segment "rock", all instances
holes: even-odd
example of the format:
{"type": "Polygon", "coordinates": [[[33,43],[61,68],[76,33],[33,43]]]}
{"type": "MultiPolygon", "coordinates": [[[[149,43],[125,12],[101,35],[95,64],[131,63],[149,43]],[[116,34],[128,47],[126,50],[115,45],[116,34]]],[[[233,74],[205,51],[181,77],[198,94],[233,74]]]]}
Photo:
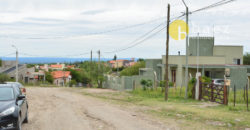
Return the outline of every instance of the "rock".
{"type": "Polygon", "coordinates": [[[228,127],[232,127],[232,124],[231,123],[227,123],[228,127]]]}

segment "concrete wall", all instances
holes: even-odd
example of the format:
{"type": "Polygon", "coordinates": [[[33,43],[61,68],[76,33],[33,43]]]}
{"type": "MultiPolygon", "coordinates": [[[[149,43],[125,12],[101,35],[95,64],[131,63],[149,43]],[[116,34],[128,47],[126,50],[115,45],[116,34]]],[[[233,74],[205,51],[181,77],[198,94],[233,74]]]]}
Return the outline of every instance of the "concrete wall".
{"type": "MultiPolygon", "coordinates": [[[[224,65],[226,63],[225,58],[226,57],[220,56],[199,56],[199,64],[216,65],[214,64],[219,65],[221,65],[219,64],[224,65]]],[[[174,56],[173,55],[169,56],[169,64],[177,64],[177,65],[181,64],[182,66],[185,65],[186,59],[186,57],[184,56],[176,56],[178,55],[174,56]]],[[[188,57],[189,59],[188,63],[191,65],[196,64],[197,62],[196,56],[190,56],[188,57]]],[[[161,63],[166,64],[165,57],[165,55],[162,56],[163,62],[161,63]]]]}
{"type": "Polygon", "coordinates": [[[159,80],[163,80],[161,74],[162,76],[162,71],[161,66],[157,66],[162,64],[162,59],[146,59],[145,64],[146,62],[146,68],[151,68],[155,71],[157,75],[157,79],[159,80]]]}
{"type": "Polygon", "coordinates": [[[230,70],[230,74],[231,86],[230,86],[232,89],[235,84],[236,86],[236,88],[239,89],[243,89],[246,85],[248,81],[247,78],[248,78],[247,73],[247,68],[241,67],[231,67],[230,70]]]}
{"type": "Polygon", "coordinates": [[[213,56],[214,39],[213,37],[190,37],[189,40],[189,55],[193,56],[197,56],[197,52],[198,46],[199,44],[199,56],[213,56]]]}
{"type": "Polygon", "coordinates": [[[234,59],[241,59],[241,64],[243,64],[243,46],[214,46],[213,52],[214,50],[214,56],[225,56],[225,64],[235,64],[233,63],[234,59]]]}
{"type": "Polygon", "coordinates": [[[137,88],[141,88],[142,87],[140,83],[142,79],[148,80],[152,80],[154,85],[155,81],[154,83],[154,78],[150,76],[122,76],[122,77],[107,75],[106,77],[106,81],[103,84],[103,88],[114,89],[114,90],[125,91],[125,90],[130,91],[137,88]]]}

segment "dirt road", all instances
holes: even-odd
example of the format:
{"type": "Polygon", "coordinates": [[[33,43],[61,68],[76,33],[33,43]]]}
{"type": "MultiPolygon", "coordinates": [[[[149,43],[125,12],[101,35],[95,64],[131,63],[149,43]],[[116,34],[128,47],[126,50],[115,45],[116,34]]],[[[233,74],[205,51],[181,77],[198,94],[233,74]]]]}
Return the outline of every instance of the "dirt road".
{"type": "Polygon", "coordinates": [[[106,130],[154,130],[169,129],[161,123],[150,118],[130,110],[122,109],[121,107],[102,101],[98,99],[83,95],[65,88],[27,88],[29,104],[29,123],[23,125],[23,130],[99,130],[97,129],[106,130]]]}

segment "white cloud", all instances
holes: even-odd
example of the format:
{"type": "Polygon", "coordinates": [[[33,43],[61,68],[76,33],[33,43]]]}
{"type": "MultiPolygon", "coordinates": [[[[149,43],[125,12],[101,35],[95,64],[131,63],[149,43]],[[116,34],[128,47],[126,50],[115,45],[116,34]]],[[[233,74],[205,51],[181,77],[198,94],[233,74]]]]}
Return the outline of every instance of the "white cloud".
{"type": "MultiPolygon", "coordinates": [[[[143,25],[120,31],[115,31],[104,34],[99,34],[96,32],[102,32],[128,26],[139,23],[143,23],[150,20],[167,16],[166,13],[167,2],[171,4],[171,17],[179,16],[185,10],[184,6],[180,0],[101,0],[22,0],[0,0],[0,55],[13,52],[10,45],[15,43],[21,51],[37,55],[48,56],[74,54],[88,52],[92,49],[96,51],[100,49],[104,51],[110,51],[128,46],[129,43],[166,20],[161,18],[156,22],[143,25]],[[88,35],[95,33],[99,35],[88,35]]],[[[243,44],[246,52],[250,48],[248,35],[250,31],[246,29],[250,19],[248,6],[250,2],[246,0],[237,0],[237,1],[226,5],[208,10],[203,12],[199,12],[190,16],[190,22],[205,30],[213,27],[213,25],[218,28],[225,27],[219,32],[215,33],[216,38],[216,43],[221,44],[243,44]]],[[[119,57],[127,57],[160,58],[165,52],[165,33],[163,32],[158,36],[153,38],[144,43],[126,51],[119,53],[119,57]]],[[[185,40],[181,41],[170,40],[170,54],[176,54],[179,50],[183,55],[185,52],[185,40]]],[[[193,0],[186,0],[191,11],[200,8],[218,1],[218,0],[203,1],[193,0]]],[[[114,54],[105,54],[106,57],[113,57],[114,54]]],[[[208,35],[212,35],[210,30],[208,35]]]]}

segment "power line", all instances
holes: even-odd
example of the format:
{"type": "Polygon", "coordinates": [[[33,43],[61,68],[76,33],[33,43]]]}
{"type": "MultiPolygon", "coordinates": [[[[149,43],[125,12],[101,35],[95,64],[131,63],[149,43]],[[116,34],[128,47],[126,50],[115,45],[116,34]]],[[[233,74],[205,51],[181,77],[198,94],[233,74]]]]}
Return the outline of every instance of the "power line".
{"type": "Polygon", "coordinates": [[[122,51],[124,51],[128,49],[132,48],[140,44],[141,44],[154,36],[159,33],[167,27],[163,27],[165,28],[162,28],[156,32],[150,35],[144,39],[135,43],[132,45],[128,47],[118,50],[110,52],[104,52],[107,53],[118,53],[122,51]]]}
{"type": "MultiPolygon", "coordinates": [[[[145,37],[150,34],[150,33],[154,31],[161,26],[165,24],[163,23],[162,23],[158,25],[151,30],[147,32],[141,36],[137,38],[133,41],[128,44],[129,45],[134,43],[145,37]]],[[[103,53],[113,53],[118,51],[123,49],[119,49],[117,50],[105,52],[103,53]]]]}
{"type": "Polygon", "coordinates": [[[220,1],[205,7],[195,10],[189,13],[191,13],[191,14],[201,11],[209,9],[223,5],[230,3],[234,1],[237,1],[235,0],[231,0],[225,1],[227,0],[222,0],[220,1]]]}
{"type": "Polygon", "coordinates": [[[1,57],[5,57],[16,54],[17,53],[11,53],[4,55],[0,56],[1,57]]]}

